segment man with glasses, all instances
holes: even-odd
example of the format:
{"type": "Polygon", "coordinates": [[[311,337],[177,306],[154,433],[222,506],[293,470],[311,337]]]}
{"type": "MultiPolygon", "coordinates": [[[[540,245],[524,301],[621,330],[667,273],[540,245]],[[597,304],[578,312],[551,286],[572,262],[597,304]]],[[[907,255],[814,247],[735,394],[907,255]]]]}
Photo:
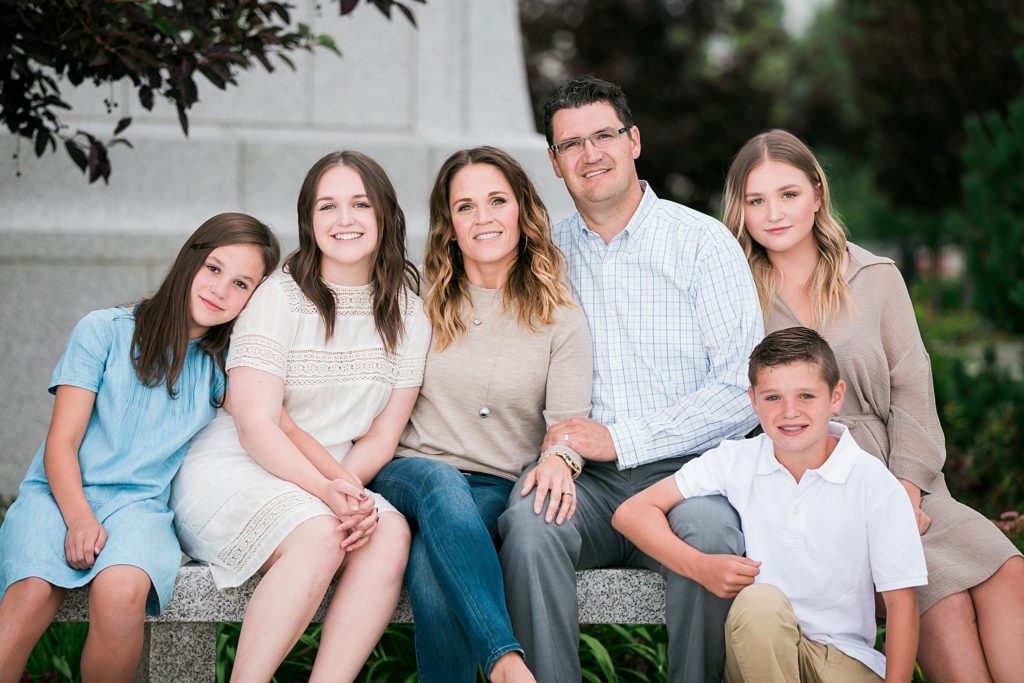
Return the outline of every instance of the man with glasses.
{"type": "MultiPolygon", "coordinates": [[[[749,269],[737,241],[718,220],[661,198],[638,177],[635,162],[641,151],[640,136],[620,87],[590,76],[575,79],[558,88],[544,106],[545,130],[554,172],[564,181],[578,212],[554,226],[553,234],[568,263],[571,286],[588,319],[594,344],[593,419],[575,419],[551,424],[543,446],[562,445],[564,465],[572,471],[584,464],[573,489],[565,490],[534,468],[525,471],[499,524],[503,540],[501,556],[514,632],[526,651],[526,661],[541,683],[581,681],[575,569],[630,565],[658,570],[665,576],[670,681],[720,681],[724,666],[724,622],[731,601],[714,596],[697,583],[712,567],[694,567],[689,578],[667,571],[611,528],[611,517],[620,502],[678,470],[684,461],[718,445],[723,439],[743,437],[758,422],[747,399],[746,359],[763,334],[762,315],[749,269]],[[575,513],[560,525],[538,508],[547,490],[569,509],[575,495],[575,513]],[[540,494],[524,495],[536,486],[540,494]]],[[[744,545],[737,515],[722,496],[686,499],[668,515],[675,534],[716,561],[715,554],[743,555],[744,545]]],[[[737,585],[749,583],[746,566],[736,569],[737,585]]]]}

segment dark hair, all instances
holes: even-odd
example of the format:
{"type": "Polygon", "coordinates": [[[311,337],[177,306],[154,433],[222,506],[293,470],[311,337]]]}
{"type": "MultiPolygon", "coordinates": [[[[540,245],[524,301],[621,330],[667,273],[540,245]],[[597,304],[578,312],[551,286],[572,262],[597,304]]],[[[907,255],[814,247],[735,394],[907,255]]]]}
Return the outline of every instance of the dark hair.
{"type": "Polygon", "coordinates": [[[572,299],[562,277],[562,255],[551,239],[549,215],[536,189],[522,166],[509,153],[494,147],[485,146],[457,151],[446,160],[438,172],[430,198],[430,225],[424,262],[424,274],[431,287],[426,296],[426,310],[432,326],[436,348],[442,350],[467,329],[461,317],[463,302],[468,299],[467,282],[462,253],[456,241],[450,203],[451,184],[458,171],[475,164],[487,164],[500,171],[512,188],[519,210],[519,244],[504,293],[503,307],[515,309],[519,324],[532,331],[536,324],[552,324],[557,307],[572,304],[572,299]]]}
{"type": "MultiPolygon", "coordinates": [[[[135,325],[132,340],[132,363],[140,382],[151,388],[165,382],[169,393],[174,398],[177,393],[174,387],[182,369],[187,351],[191,324],[190,293],[194,278],[212,251],[219,247],[240,244],[249,244],[259,247],[264,264],[263,279],[277,267],[280,251],[277,240],[268,227],[257,219],[243,213],[222,213],[208,219],[186,240],[156,293],[139,303],[135,311],[135,325]]],[[[220,372],[225,375],[224,353],[234,324],[233,320],[208,329],[199,342],[199,349],[215,359],[220,372]]],[[[223,401],[223,396],[218,399],[218,407],[223,401]]]]}
{"type": "Polygon", "coordinates": [[[835,388],[840,378],[839,370],[835,356],[827,341],[812,329],[797,326],[776,331],[766,336],[753,350],[750,356],[748,370],[748,378],[752,387],[756,386],[759,374],[763,369],[789,365],[800,362],[805,362],[819,367],[822,378],[831,389],[835,388]]]}
{"type": "Polygon", "coordinates": [[[286,270],[317,309],[325,324],[327,340],[332,337],[336,320],[336,301],[333,293],[321,280],[321,252],[316,242],[312,218],[318,185],[323,174],[332,167],[347,166],[356,171],[362,179],[370,204],[374,208],[377,222],[378,242],[370,274],[373,296],[373,313],[376,330],[389,353],[394,353],[404,334],[403,305],[410,288],[418,293],[418,275],[414,265],[406,257],[406,231],[404,214],[398,204],[395,189],[380,165],[367,155],[354,151],[337,151],[324,156],[309,169],[300,189],[297,204],[297,214],[299,230],[299,247],[286,258],[286,270]]]}
{"type": "Polygon", "coordinates": [[[549,97],[543,106],[543,114],[546,140],[549,146],[554,145],[552,121],[556,112],[562,109],[576,108],[600,102],[605,102],[612,106],[623,125],[628,128],[633,128],[633,119],[625,94],[619,86],[591,75],[585,75],[573,79],[559,86],[549,97]]]}

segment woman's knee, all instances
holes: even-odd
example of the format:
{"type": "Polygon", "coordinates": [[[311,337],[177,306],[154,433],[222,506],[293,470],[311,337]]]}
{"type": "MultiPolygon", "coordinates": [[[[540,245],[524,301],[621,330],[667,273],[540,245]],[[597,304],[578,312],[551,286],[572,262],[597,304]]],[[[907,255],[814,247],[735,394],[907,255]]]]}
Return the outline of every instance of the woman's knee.
{"type": "Polygon", "coordinates": [[[365,557],[374,564],[382,579],[401,581],[406,569],[409,553],[411,538],[409,526],[404,517],[396,512],[389,511],[381,513],[378,525],[366,547],[355,551],[348,560],[349,566],[365,557]]]}
{"type": "Polygon", "coordinates": [[[344,532],[338,529],[339,521],[335,516],[321,515],[304,521],[292,531],[278,547],[271,559],[270,565],[285,557],[297,556],[310,567],[319,568],[332,575],[337,570],[345,556],[340,544],[344,538],[344,532]]]}

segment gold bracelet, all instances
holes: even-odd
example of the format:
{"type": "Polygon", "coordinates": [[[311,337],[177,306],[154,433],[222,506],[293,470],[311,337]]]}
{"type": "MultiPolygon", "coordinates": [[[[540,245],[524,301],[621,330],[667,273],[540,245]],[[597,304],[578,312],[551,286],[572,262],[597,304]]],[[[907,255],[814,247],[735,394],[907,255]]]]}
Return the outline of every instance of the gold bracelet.
{"type": "Polygon", "coordinates": [[[550,457],[555,456],[559,457],[569,468],[573,479],[577,478],[581,472],[581,467],[573,459],[570,454],[559,450],[553,450],[546,454],[540,461],[542,463],[550,457]]]}

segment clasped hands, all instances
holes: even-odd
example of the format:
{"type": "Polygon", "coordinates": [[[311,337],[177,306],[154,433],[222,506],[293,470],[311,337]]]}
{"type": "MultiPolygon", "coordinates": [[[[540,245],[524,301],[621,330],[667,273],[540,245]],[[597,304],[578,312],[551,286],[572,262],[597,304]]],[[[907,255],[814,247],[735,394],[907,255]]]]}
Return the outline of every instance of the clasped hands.
{"type": "Polygon", "coordinates": [[[362,547],[368,542],[379,521],[379,514],[374,497],[362,484],[358,478],[346,471],[345,477],[328,481],[321,498],[331,509],[340,521],[337,529],[347,532],[340,545],[343,550],[350,552],[362,547]]]}

